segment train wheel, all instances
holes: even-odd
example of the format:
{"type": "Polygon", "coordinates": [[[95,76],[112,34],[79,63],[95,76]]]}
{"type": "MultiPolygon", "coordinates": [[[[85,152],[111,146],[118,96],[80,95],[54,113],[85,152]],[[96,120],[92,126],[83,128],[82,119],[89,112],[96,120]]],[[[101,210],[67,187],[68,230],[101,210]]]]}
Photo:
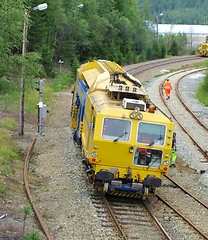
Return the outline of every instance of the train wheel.
{"type": "Polygon", "coordinates": [[[144,189],[144,195],[147,197],[149,193],[149,190],[146,186],[144,189]]]}
{"type": "Polygon", "coordinates": [[[149,189],[145,187],[144,190],[144,195],[143,193],[142,198],[144,201],[147,197],[149,193],[149,189]]]}
{"type": "Polygon", "coordinates": [[[104,183],[103,189],[103,193],[107,193],[108,191],[109,183],[104,183]]]}

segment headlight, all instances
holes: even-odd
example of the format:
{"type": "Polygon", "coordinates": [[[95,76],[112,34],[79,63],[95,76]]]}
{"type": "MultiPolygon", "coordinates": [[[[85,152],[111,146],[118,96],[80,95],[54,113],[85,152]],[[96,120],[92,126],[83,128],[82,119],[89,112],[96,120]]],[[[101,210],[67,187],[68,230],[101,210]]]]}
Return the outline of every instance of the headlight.
{"type": "Polygon", "coordinates": [[[143,116],[140,112],[137,117],[140,121],[143,117],[143,116]]]}
{"type": "Polygon", "coordinates": [[[133,112],[130,114],[130,118],[135,119],[136,115],[136,114],[137,113],[133,112]]]}
{"type": "Polygon", "coordinates": [[[168,166],[169,165],[169,161],[164,161],[164,166],[168,166]]]}
{"type": "Polygon", "coordinates": [[[92,157],[96,157],[98,155],[97,152],[94,151],[91,153],[92,157]]]}
{"type": "Polygon", "coordinates": [[[135,112],[139,112],[140,110],[140,108],[139,107],[135,107],[135,112]]]}

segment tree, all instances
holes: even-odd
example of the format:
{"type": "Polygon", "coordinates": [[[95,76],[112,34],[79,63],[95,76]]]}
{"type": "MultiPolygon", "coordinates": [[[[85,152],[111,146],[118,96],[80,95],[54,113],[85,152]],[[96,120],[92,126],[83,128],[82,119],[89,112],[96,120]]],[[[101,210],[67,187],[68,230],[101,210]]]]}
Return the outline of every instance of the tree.
{"type": "Polygon", "coordinates": [[[0,36],[0,63],[1,61],[0,70],[0,77],[5,76],[9,78],[13,76],[14,73],[19,72],[19,71],[16,66],[16,62],[20,61],[20,56],[18,56],[20,49],[19,47],[22,42],[23,16],[23,7],[24,7],[21,0],[14,1],[12,0],[2,0],[0,3],[0,29],[1,27],[0,36]]]}
{"type": "Polygon", "coordinates": [[[170,53],[174,56],[178,56],[179,49],[178,48],[178,44],[176,40],[175,39],[174,37],[171,43],[170,49],[170,53]]]}

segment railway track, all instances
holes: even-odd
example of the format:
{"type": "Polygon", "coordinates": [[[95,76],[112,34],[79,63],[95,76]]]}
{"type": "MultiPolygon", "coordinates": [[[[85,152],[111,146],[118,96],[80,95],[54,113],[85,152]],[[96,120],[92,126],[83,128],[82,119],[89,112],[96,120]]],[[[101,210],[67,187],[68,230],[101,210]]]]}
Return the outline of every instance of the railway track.
{"type": "Polygon", "coordinates": [[[48,231],[45,226],[43,221],[38,211],[38,210],[33,202],[33,200],[29,186],[28,179],[29,162],[31,158],[36,141],[36,138],[34,138],[28,151],[24,162],[24,176],[23,174],[25,188],[29,201],[32,207],[38,222],[39,223],[41,228],[48,240],[50,240],[52,239],[48,231]]]}
{"type": "MultiPolygon", "coordinates": [[[[158,199],[157,204],[157,208],[156,206],[153,212],[154,212],[156,216],[164,227],[171,237],[171,239],[186,239],[186,235],[195,236],[194,238],[195,240],[200,239],[208,239],[207,230],[207,226],[206,222],[204,225],[206,226],[201,226],[198,222],[198,217],[196,213],[197,212],[192,212],[193,208],[193,205],[197,206],[197,204],[192,201],[189,203],[190,199],[186,199],[187,206],[186,207],[187,212],[183,209],[181,209],[182,205],[181,203],[180,205],[180,196],[178,196],[179,200],[175,199],[171,203],[170,199],[165,199],[165,198],[161,196],[165,194],[157,194],[158,199]],[[192,209],[188,210],[190,204],[193,204],[192,205],[192,209]],[[188,211],[192,213],[187,213],[188,211]],[[180,208],[180,210],[177,209],[180,208]]],[[[203,213],[202,217],[207,215],[205,214],[201,208],[199,212],[198,210],[198,214],[203,213]]],[[[205,222],[207,218],[208,217],[204,218],[205,222]]],[[[193,238],[189,238],[187,239],[191,239],[193,238]]],[[[199,209],[198,207],[197,210],[199,209]]]]}
{"type": "Polygon", "coordinates": [[[151,210],[147,203],[142,201],[142,200],[130,198],[121,198],[109,196],[99,195],[93,195],[93,201],[97,209],[98,214],[102,222],[102,226],[105,228],[113,227],[118,234],[119,238],[126,240],[135,239],[149,239],[150,236],[154,236],[154,239],[158,240],[167,239],[171,239],[168,234],[162,226],[151,210]]]}
{"type": "Polygon", "coordinates": [[[152,236],[156,239],[177,239],[177,237],[181,235],[181,239],[185,239],[186,234],[190,232],[197,237],[194,239],[208,239],[207,235],[208,223],[208,206],[192,194],[190,193],[168,176],[166,176],[166,180],[161,191],[163,193],[156,195],[157,199],[155,202],[155,198],[144,201],[137,199],[118,198],[112,197],[109,198],[104,196],[97,195],[93,197],[95,206],[96,206],[99,217],[102,218],[103,226],[105,228],[110,228],[114,227],[120,237],[125,240],[130,239],[153,239],[152,236]],[[175,189],[176,193],[175,192],[176,199],[169,199],[168,189],[170,188],[175,189]],[[178,207],[180,198],[186,198],[186,206],[181,205],[178,207]],[[203,218],[205,223],[204,226],[200,226],[200,221],[197,221],[198,218],[203,218]],[[108,214],[103,209],[100,205],[104,205],[107,210],[108,214]],[[180,226],[178,230],[175,225],[180,226]],[[155,228],[156,225],[158,229],[155,228]],[[163,189],[166,188],[166,191],[163,189]]]}
{"type": "MultiPolygon", "coordinates": [[[[181,186],[168,176],[165,177],[173,184],[166,184],[167,180],[163,180],[164,186],[159,189],[160,194],[157,195],[159,202],[155,212],[158,218],[162,219],[163,225],[166,229],[170,229],[170,235],[176,237],[176,238],[181,235],[181,239],[185,239],[186,235],[192,232],[191,236],[195,235],[195,239],[208,239],[208,226],[201,221],[202,218],[207,223],[207,217],[208,209],[206,204],[192,194],[186,191],[184,187],[181,186]],[[171,222],[175,222],[173,226],[174,231],[170,228],[171,222]],[[179,215],[181,220],[175,218],[175,214],[179,215]],[[165,213],[160,210],[165,208],[165,213]],[[187,228],[185,221],[190,227],[187,228]],[[169,199],[171,195],[173,199],[169,199]]],[[[181,81],[183,81],[185,77],[195,74],[200,71],[204,71],[204,69],[188,69],[190,70],[176,72],[167,76],[172,84],[173,88],[171,99],[174,99],[174,106],[170,100],[167,101],[164,96],[162,87],[165,79],[158,81],[159,82],[158,86],[160,98],[161,98],[166,110],[162,107],[167,116],[169,114],[174,118],[174,122],[178,124],[181,128],[191,140],[194,147],[200,151],[197,155],[198,161],[202,163],[202,169],[203,167],[203,163],[207,163],[207,157],[204,151],[205,145],[203,144],[207,142],[207,125],[192,111],[192,107],[187,104],[185,99],[180,94],[180,88],[181,81]]]]}
{"type": "Polygon", "coordinates": [[[153,211],[159,219],[162,219],[163,226],[170,230],[168,231],[173,238],[173,240],[176,236],[181,235],[182,240],[187,233],[186,227],[183,227],[178,228],[173,225],[177,232],[172,231],[172,229],[167,222],[175,222],[175,216],[174,214],[178,215],[182,222],[179,224],[182,226],[186,223],[190,226],[188,231],[192,231],[194,236],[195,233],[199,237],[195,239],[208,239],[208,205],[202,201],[192,193],[191,193],[173,179],[170,176],[166,175],[163,181],[163,186],[159,190],[157,196],[159,200],[155,206],[153,203],[153,211]],[[161,213],[160,209],[166,209],[167,206],[170,210],[165,213],[161,213]],[[175,195],[170,199],[170,189],[172,192],[171,196],[175,195]],[[205,220],[204,221],[204,225],[201,224],[201,219],[205,220]],[[183,199],[183,201],[180,200],[183,199]]]}
{"type": "Polygon", "coordinates": [[[153,78],[156,74],[160,74],[160,71],[164,69],[164,68],[169,69],[170,72],[173,68],[172,66],[175,65],[175,67],[180,68],[184,68],[188,65],[193,62],[199,62],[203,60],[201,57],[195,56],[183,56],[181,57],[176,57],[168,59],[160,59],[156,61],[150,61],[142,63],[135,64],[124,67],[124,69],[134,76],[138,78],[142,81],[147,80],[145,72],[146,74],[148,71],[148,75],[152,75],[153,78]]]}
{"type": "Polygon", "coordinates": [[[192,141],[195,147],[196,146],[197,147],[201,154],[204,158],[200,159],[200,161],[204,162],[208,162],[208,157],[205,152],[206,144],[208,141],[208,129],[205,123],[201,121],[199,117],[194,114],[191,108],[185,103],[185,99],[182,98],[179,89],[179,84],[186,76],[202,71],[206,70],[204,68],[202,69],[192,69],[188,71],[184,71],[180,72],[176,75],[175,74],[169,75],[169,78],[173,85],[173,97],[176,96],[175,100],[175,102],[177,98],[178,103],[176,103],[178,107],[172,106],[171,103],[166,100],[164,95],[163,88],[163,82],[160,83],[160,97],[161,97],[164,104],[165,105],[172,116],[178,124],[189,137],[192,141]],[[195,128],[194,135],[192,130],[193,126],[195,128]]]}

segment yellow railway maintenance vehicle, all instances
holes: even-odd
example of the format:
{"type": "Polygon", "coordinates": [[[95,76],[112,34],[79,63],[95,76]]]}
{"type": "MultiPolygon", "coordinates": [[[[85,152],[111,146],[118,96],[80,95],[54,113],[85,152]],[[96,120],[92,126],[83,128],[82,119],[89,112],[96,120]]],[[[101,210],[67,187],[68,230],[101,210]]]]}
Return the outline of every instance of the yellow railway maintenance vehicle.
{"type": "Polygon", "coordinates": [[[206,36],[206,42],[201,43],[199,46],[198,50],[198,54],[203,57],[207,57],[208,55],[208,36],[206,36]]]}
{"type": "Polygon", "coordinates": [[[120,66],[114,62],[103,60],[97,60],[81,65],[77,72],[77,77],[73,93],[72,107],[71,112],[71,126],[73,130],[74,141],[81,146],[83,157],[83,162],[86,166],[86,172],[89,180],[95,188],[106,193],[117,195],[125,194],[132,195],[144,198],[154,194],[157,187],[161,186],[163,176],[169,169],[170,163],[170,159],[174,130],[174,123],[165,114],[152,104],[148,95],[139,80],[129,74],[120,66]]]}

